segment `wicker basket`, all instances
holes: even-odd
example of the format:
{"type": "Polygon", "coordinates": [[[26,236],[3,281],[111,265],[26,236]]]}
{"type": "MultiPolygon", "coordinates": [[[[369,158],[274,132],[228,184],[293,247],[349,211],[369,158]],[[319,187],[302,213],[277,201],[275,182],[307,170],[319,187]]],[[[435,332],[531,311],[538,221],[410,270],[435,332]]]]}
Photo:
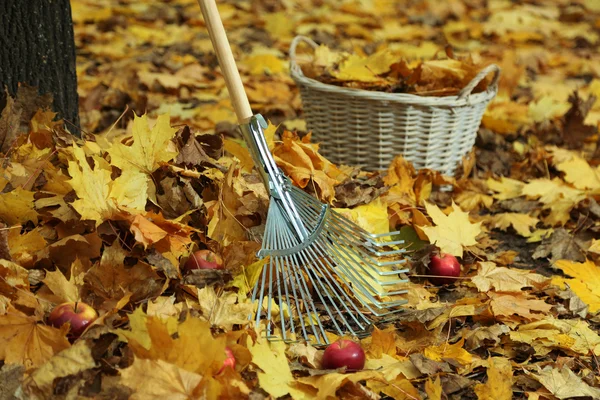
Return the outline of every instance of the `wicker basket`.
{"type": "Polygon", "coordinates": [[[486,66],[457,96],[437,97],[426,97],[409,94],[395,94],[340,87],[323,83],[305,76],[296,62],[296,47],[302,41],[315,48],[319,45],[304,36],[296,36],[289,47],[291,76],[299,87],[308,129],[313,132],[314,140],[321,143],[321,153],[334,163],[358,166],[366,170],[377,170],[386,169],[398,154],[412,162],[417,169],[430,168],[452,176],[461,159],[472,149],[481,119],[487,105],[496,94],[500,70],[496,65],[486,66]],[[495,74],[487,91],[475,94],[470,93],[491,71],[495,74]]]}

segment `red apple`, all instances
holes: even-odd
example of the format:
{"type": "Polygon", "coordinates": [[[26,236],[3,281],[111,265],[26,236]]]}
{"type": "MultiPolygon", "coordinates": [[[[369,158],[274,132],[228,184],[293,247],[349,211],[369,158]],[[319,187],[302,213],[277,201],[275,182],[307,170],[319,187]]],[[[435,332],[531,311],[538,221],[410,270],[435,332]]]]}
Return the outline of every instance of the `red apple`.
{"type": "Polygon", "coordinates": [[[66,323],[70,323],[70,336],[74,338],[78,338],[92,322],[98,318],[96,310],[86,303],[80,302],[69,302],[58,305],[53,309],[48,318],[48,322],[53,326],[59,328],[66,323]]]}
{"type": "Polygon", "coordinates": [[[226,358],[223,362],[223,364],[219,371],[216,373],[219,374],[224,371],[227,367],[232,367],[230,368],[234,369],[236,364],[236,360],[234,355],[232,351],[229,347],[225,347],[226,358]]]}
{"type": "Polygon", "coordinates": [[[450,284],[456,282],[455,277],[459,277],[461,273],[461,267],[456,257],[450,254],[442,254],[441,257],[435,254],[431,259],[429,266],[429,275],[438,276],[429,278],[431,282],[437,285],[450,284]],[[439,276],[444,277],[448,278],[440,278],[439,276]]]}
{"type": "Polygon", "coordinates": [[[223,261],[221,256],[209,250],[205,249],[206,250],[200,250],[193,253],[184,265],[184,269],[187,271],[195,269],[223,269],[223,261]]]}
{"type": "Polygon", "coordinates": [[[365,361],[365,353],[359,344],[351,340],[345,339],[341,339],[329,345],[324,352],[322,359],[322,369],[334,369],[344,367],[344,366],[351,370],[360,370],[364,367],[365,361]]]}

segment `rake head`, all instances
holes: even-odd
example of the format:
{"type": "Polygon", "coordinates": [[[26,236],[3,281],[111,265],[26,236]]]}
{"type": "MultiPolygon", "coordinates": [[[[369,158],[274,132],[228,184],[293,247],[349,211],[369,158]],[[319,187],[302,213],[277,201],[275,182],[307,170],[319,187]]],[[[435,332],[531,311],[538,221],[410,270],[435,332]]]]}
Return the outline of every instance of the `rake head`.
{"type": "Polygon", "coordinates": [[[294,341],[300,336],[317,344],[328,344],[326,330],[335,330],[338,335],[348,334],[359,335],[371,325],[370,316],[384,316],[401,310],[400,306],[406,302],[401,295],[405,293],[402,284],[408,282],[405,275],[402,241],[390,240],[397,232],[378,235],[370,234],[355,223],[296,187],[276,168],[263,138],[260,123],[247,125],[245,136],[252,135],[256,148],[266,160],[264,164],[272,162],[263,178],[271,193],[271,198],[262,246],[258,254],[260,258],[269,257],[253,290],[252,301],[258,306],[254,317],[257,327],[266,319],[266,337],[272,340],[294,341]]]}

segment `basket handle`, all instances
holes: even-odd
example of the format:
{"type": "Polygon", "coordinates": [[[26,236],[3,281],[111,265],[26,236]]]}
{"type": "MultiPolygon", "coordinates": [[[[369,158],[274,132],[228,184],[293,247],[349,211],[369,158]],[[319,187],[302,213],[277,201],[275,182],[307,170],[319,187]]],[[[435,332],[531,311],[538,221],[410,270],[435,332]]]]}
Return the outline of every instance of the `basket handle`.
{"type": "Polygon", "coordinates": [[[484,68],[459,92],[458,97],[460,99],[465,97],[471,94],[474,89],[489,73],[493,72],[494,74],[490,87],[495,87],[498,83],[500,75],[500,69],[496,64],[491,64],[484,68]]]}
{"type": "Polygon", "coordinates": [[[302,42],[309,44],[314,51],[319,45],[311,39],[305,36],[299,35],[292,40],[289,51],[290,61],[290,69],[301,76],[304,76],[301,68],[296,62],[296,49],[299,43],[302,42]]]}

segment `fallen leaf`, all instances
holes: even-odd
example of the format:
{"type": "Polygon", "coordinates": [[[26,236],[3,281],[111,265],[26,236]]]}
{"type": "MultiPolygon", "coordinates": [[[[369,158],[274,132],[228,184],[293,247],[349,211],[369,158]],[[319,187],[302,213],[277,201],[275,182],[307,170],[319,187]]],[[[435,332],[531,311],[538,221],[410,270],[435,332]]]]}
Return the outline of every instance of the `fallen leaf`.
{"type": "Polygon", "coordinates": [[[464,343],[464,339],[462,339],[453,344],[446,343],[436,346],[429,346],[424,351],[424,356],[435,361],[444,361],[450,359],[455,361],[463,365],[468,365],[474,360],[471,354],[463,348],[464,343]]]}
{"type": "Polygon", "coordinates": [[[432,381],[430,377],[425,384],[425,392],[427,393],[428,399],[433,400],[441,400],[443,392],[439,376],[436,376],[436,377],[435,381],[432,381]]]}
{"type": "Polygon", "coordinates": [[[511,317],[515,315],[525,318],[527,320],[537,320],[542,319],[549,313],[553,306],[541,300],[528,298],[521,293],[517,294],[499,293],[489,292],[488,295],[491,298],[490,307],[493,313],[497,317],[511,317]]]}
{"type": "Polygon", "coordinates": [[[95,367],[96,363],[92,356],[92,352],[86,341],[78,341],[72,346],[56,354],[40,367],[34,371],[31,375],[24,383],[24,391],[33,398],[40,396],[52,396],[53,392],[53,383],[55,379],[77,374],[81,372],[95,367]]]}
{"type": "Polygon", "coordinates": [[[600,398],[600,389],[591,387],[566,366],[559,368],[554,368],[548,366],[536,373],[530,375],[538,381],[556,397],[560,400],[577,397],[583,397],[600,398]]]}
{"type": "Polygon", "coordinates": [[[125,337],[137,358],[153,360],[162,360],[194,373],[211,376],[219,370],[225,357],[225,337],[214,338],[210,330],[210,326],[207,322],[194,318],[189,317],[177,326],[177,337],[173,338],[172,332],[173,324],[156,317],[147,316],[140,310],[134,319],[129,319],[132,323],[131,330],[118,330],[117,333],[125,337]]]}
{"type": "Polygon", "coordinates": [[[492,224],[492,228],[497,228],[506,231],[510,225],[518,234],[524,237],[529,237],[532,235],[531,228],[535,228],[535,226],[539,221],[538,219],[527,214],[515,213],[499,213],[501,214],[496,214],[491,218],[492,224]]]}
{"type": "Polygon", "coordinates": [[[24,365],[27,370],[41,366],[45,363],[55,354],[69,347],[70,345],[66,337],[67,332],[69,328],[66,324],[60,329],[40,324],[38,319],[27,316],[13,308],[9,308],[5,315],[0,315],[0,359],[7,364],[12,364],[14,363],[24,365]]]}
{"type": "Polygon", "coordinates": [[[489,365],[487,372],[487,382],[484,384],[478,384],[473,388],[479,400],[511,400],[513,397],[512,382],[513,384],[513,376],[512,367],[509,360],[499,357],[488,358],[489,365]]]}
{"type": "Polygon", "coordinates": [[[299,399],[308,398],[305,393],[294,386],[294,379],[291,372],[285,352],[286,344],[280,341],[269,342],[263,339],[258,341],[252,346],[247,346],[252,354],[252,362],[262,370],[258,372],[258,378],[260,386],[270,395],[277,398],[289,394],[295,399],[299,399]]]}
{"type": "Polygon", "coordinates": [[[481,221],[474,224],[470,222],[468,213],[463,212],[457,204],[452,205],[453,210],[449,215],[445,215],[435,204],[425,203],[426,209],[428,214],[436,225],[432,227],[424,226],[420,227],[428,237],[431,243],[435,243],[440,248],[442,252],[451,254],[461,258],[463,254],[463,247],[477,244],[476,238],[481,232],[481,221]]]}
{"type": "Polygon", "coordinates": [[[239,324],[244,325],[249,323],[249,317],[253,311],[253,306],[250,302],[244,303],[237,303],[237,294],[230,292],[224,292],[218,297],[213,286],[208,286],[198,290],[198,301],[203,317],[213,325],[227,330],[231,330],[233,326],[239,324]]]}
{"type": "Polygon", "coordinates": [[[498,267],[494,262],[479,262],[480,269],[477,275],[470,280],[477,288],[481,292],[486,292],[493,288],[497,291],[504,292],[519,292],[526,287],[539,287],[543,286],[549,282],[549,278],[528,271],[512,269],[504,267],[498,267]]]}
{"type": "Polygon", "coordinates": [[[133,400],[153,399],[157,400],[167,398],[171,399],[184,400],[216,399],[216,396],[211,396],[204,391],[201,383],[203,379],[202,375],[182,369],[176,365],[160,360],[149,360],[136,358],[131,366],[121,371],[122,383],[136,391],[129,398],[133,400]]]}
{"type": "Polygon", "coordinates": [[[578,263],[567,260],[559,260],[555,263],[555,267],[560,269],[566,274],[574,278],[568,279],[560,277],[554,277],[551,283],[557,284],[564,288],[565,283],[588,307],[591,314],[600,310],[600,268],[590,260],[587,260],[583,263],[578,263]]]}

